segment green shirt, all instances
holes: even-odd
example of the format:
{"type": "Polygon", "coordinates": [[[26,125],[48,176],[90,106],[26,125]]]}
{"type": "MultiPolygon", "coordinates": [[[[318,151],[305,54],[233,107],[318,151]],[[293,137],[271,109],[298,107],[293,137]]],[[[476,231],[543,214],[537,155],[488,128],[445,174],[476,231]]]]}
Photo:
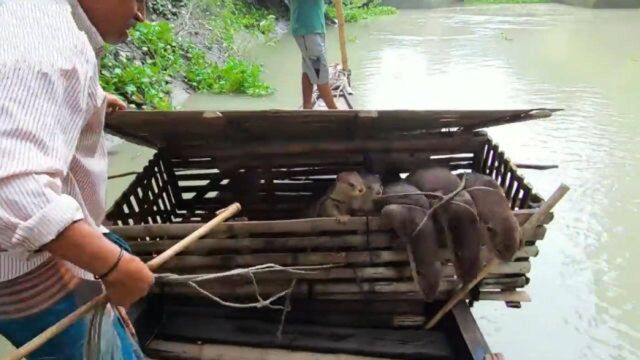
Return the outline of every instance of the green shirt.
{"type": "Polygon", "coordinates": [[[324,15],[325,7],[324,0],[290,0],[291,18],[291,31],[294,36],[299,36],[314,33],[325,33],[325,20],[324,15]]]}

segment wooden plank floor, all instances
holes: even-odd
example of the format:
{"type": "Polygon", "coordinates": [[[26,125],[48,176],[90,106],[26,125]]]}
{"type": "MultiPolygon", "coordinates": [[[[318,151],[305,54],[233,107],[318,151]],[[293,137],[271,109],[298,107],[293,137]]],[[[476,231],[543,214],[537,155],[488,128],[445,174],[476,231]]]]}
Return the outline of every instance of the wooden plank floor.
{"type": "Polygon", "coordinates": [[[158,354],[159,358],[174,360],[384,360],[384,358],[375,357],[367,357],[345,354],[326,354],[270,348],[257,348],[240,346],[213,344],[194,344],[157,340],[153,340],[148,347],[150,352],[158,354]]]}
{"type": "Polygon", "coordinates": [[[257,320],[245,319],[204,318],[200,316],[172,316],[166,313],[167,317],[155,340],[175,340],[193,343],[197,342],[245,346],[263,348],[281,348],[297,351],[306,351],[324,353],[345,353],[354,355],[387,358],[414,359],[454,359],[455,355],[444,332],[419,329],[404,330],[353,328],[295,324],[286,324],[281,340],[277,339],[278,322],[265,322],[257,320]]]}

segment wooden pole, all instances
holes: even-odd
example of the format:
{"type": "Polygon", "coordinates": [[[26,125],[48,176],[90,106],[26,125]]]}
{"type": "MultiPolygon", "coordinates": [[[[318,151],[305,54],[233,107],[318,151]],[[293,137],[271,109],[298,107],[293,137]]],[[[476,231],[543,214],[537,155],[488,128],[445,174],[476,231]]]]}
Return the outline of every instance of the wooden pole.
{"type": "Polygon", "coordinates": [[[500,260],[496,258],[493,258],[488,265],[484,267],[478,275],[470,282],[465,285],[456,292],[438,312],[429,322],[425,327],[428,330],[435,326],[439,320],[461,300],[465,297],[468,292],[479,282],[483,279],[496,268],[500,264],[500,260]]]}
{"type": "Polygon", "coordinates": [[[538,209],[531,217],[521,228],[521,238],[525,239],[527,235],[528,236],[535,231],[537,227],[543,222],[543,220],[566,194],[570,189],[566,184],[561,184],[558,188],[538,209]]]}
{"type": "Polygon", "coordinates": [[[108,176],[108,180],[114,179],[131,176],[140,174],[139,173],[134,171],[132,172],[128,172],[112,175],[108,176]]]}
{"type": "MultiPolygon", "coordinates": [[[[90,312],[95,308],[108,302],[107,294],[102,294],[79,308],[37,336],[5,358],[3,360],[21,360],[39,348],[52,338],[59,334],[75,322],[90,312]]],[[[164,263],[208,233],[219,224],[225,221],[241,210],[240,204],[234,203],[225,209],[215,218],[182,240],[157,257],[147,263],[148,268],[153,271],[163,265],[164,263]]]]}
{"type": "MultiPolygon", "coordinates": [[[[496,268],[500,265],[500,261],[495,257],[472,281],[461,288],[456,292],[429,322],[424,328],[431,329],[447,312],[453,308],[458,301],[462,300],[473,287],[496,268]]],[[[568,185],[561,184],[555,192],[550,196],[521,228],[521,239],[535,231],[536,227],[541,224],[546,217],[560,200],[564,197],[569,190],[568,185]]]]}
{"type": "Polygon", "coordinates": [[[537,164],[517,163],[513,163],[514,166],[520,169],[544,170],[556,169],[560,167],[559,166],[554,164],[537,164]]]}
{"type": "Polygon", "coordinates": [[[334,5],[336,9],[336,14],[338,22],[339,38],[340,47],[342,63],[342,67],[343,71],[349,73],[349,68],[347,52],[346,46],[346,42],[345,23],[343,5],[342,0],[334,0],[334,5]]]}

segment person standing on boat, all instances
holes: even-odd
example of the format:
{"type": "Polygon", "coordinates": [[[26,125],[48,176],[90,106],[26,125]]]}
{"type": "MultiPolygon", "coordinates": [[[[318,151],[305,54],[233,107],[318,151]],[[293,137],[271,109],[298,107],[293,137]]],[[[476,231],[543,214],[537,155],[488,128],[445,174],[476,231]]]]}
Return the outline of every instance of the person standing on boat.
{"type": "Polygon", "coordinates": [[[313,105],[312,103],[313,87],[316,85],[320,96],[325,103],[328,109],[337,109],[329,84],[329,71],[326,58],[325,35],[325,5],[323,0],[290,0],[290,18],[292,35],[294,36],[302,55],[302,85],[303,109],[311,109],[313,105]]]}
{"type": "MultiPolygon", "coordinates": [[[[116,44],[126,40],[128,29],[145,19],[142,0],[0,0],[0,138],[0,281],[0,334],[18,348],[105,290],[113,306],[128,306],[147,294],[153,283],[153,275],[142,261],[128,252],[126,243],[100,226],[106,213],[107,154],[103,130],[105,111],[126,108],[124,104],[102,90],[99,83],[98,59],[106,42],[116,44]]],[[[135,340],[125,329],[127,320],[109,307],[102,328],[102,338],[110,340],[102,343],[101,356],[106,359],[144,359],[135,340]]],[[[35,351],[28,359],[82,360],[88,333],[88,321],[85,317],[35,351]]]]}

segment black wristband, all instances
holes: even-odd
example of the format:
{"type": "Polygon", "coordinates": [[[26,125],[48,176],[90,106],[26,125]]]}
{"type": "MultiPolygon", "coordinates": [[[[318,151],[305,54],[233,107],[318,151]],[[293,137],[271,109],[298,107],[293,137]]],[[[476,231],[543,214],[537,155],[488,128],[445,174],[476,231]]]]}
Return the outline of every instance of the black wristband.
{"type": "Polygon", "coordinates": [[[116,269],[124,254],[124,250],[121,248],[120,247],[120,251],[116,261],[115,262],[109,270],[103,274],[99,276],[96,276],[94,275],[95,280],[101,280],[108,276],[111,273],[116,269]]]}

